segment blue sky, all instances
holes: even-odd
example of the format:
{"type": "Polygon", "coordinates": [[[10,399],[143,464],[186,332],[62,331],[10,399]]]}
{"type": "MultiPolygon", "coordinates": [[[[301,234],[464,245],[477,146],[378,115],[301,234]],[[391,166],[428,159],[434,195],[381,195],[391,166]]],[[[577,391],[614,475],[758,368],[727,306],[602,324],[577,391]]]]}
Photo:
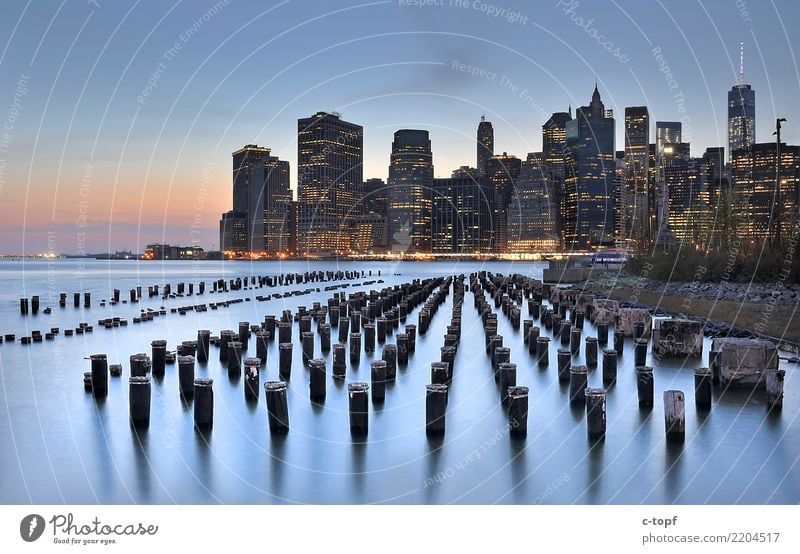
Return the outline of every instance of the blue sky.
{"type": "Polygon", "coordinates": [[[230,152],[246,143],[259,143],[291,162],[294,187],[297,119],[321,110],[341,112],[343,118],[365,126],[365,177],[386,177],[392,133],[399,128],[424,128],[430,130],[436,175],[446,176],[456,166],[475,163],[474,133],[482,113],[494,124],[496,149],[521,156],[541,148],[541,125],[552,112],[589,103],[596,76],[603,99],[617,117],[617,149],[623,149],[622,126],[625,106],[649,105],[652,120],[683,120],[685,136],[697,156],[708,146],[726,145],[726,91],[737,81],[740,40],[745,42],[745,76],[757,93],[757,141],[770,141],[776,115],[788,118],[782,134],[788,143],[800,143],[800,72],[796,52],[799,1],[527,1],[437,0],[421,7],[410,1],[362,2],[351,0],[260,2],[237,0],[24,2],[4,0],[0,49],[0,206],[0,252],[38,252],[50,246],[61,252],[138,249],[155,240],[216,246],[219,214],[230,207],[230,152]],[[667,65],[673,82],[661,70],[667,65]]]}

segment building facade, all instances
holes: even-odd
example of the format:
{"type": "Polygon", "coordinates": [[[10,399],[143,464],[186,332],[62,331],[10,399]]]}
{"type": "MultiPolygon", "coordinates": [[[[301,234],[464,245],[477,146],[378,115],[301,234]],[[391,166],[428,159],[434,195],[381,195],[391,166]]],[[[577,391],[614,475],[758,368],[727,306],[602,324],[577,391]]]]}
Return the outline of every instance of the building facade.
{"type": "Polygon", "coordinates": [[[298,120],[298,181],[299,223],[297,246],[299,253],[317,253],[326,254],[347,252],[350,248],[350,223],[360,213],[363,178],[363,126],[342,120],[338,113],[319,112],[312,116],[298,120]]]}
{"type": "Polygon", "coordinates": [[[292,198],[289,179],[289,162],[270,155],[266,155],[252,165],[249,178],[249,193],[250,191],[248,218],[248,249],[253,252],[275,255],[289,252],[289,227],[290,205],[292,198]]]}
{"type": "Polygon", "coordinates": [[[493,156],[488,160],[488,177],[494,189],[494,210],[492,226],[493,231],[492,248],[495,253],[506,253],[508,240],[508,208],[514,190],[515,184],[520,175],[522,164],[521,160],[515,156],[504,153],[493,156]]]}
{"type": "Polygon", "coordinates": [[[405,129],[395,132],[390,159],[387,200],[388,239],[392,251],[398,253],[431,252],[431,236],[433,167],[431,147],[428,131],[422,130],[405,129]]]}
{"type": "Polygon", "coordinates": [[[558,248],[560,241],[557,230],[557,217],[558,207],[553,201],[553,194],[549,188],[551,184],[545,172],[546,163],[544,153],[530,153],[524,163],[510,200],[507,216],[507,227],[508,231],[507,250],[509,254],[524,254],[552,252],[558,248]]]}
{"type": "Polygon", "coordinates": [[[647,106],[638,106],[625,108],[625,147],[624,156],[625,174],[621,193],[617,224],[621,240],[641,247],[648,241],[651,234],[648,196],[649,168],[650,121],[647,106]]]}
{"type": "Polygon", "coordinates": [[[432,249],[433,253],[452,254],[482,254],[492,252],[492,227],[494,206],[494,189],[492,183],[485,177],[475,177],[468,175],[450,177],[434,179],[433,192],[432,249]]]}
{"type": "Polygon", "coordinates": [[[476,166],[481,176],[486,176],[488,173],[488,164],[489,160],[494,154],[494,136],[492,123],[485,120],[485,116],[482,116],[477,131],[477,149],[476,166]]]}

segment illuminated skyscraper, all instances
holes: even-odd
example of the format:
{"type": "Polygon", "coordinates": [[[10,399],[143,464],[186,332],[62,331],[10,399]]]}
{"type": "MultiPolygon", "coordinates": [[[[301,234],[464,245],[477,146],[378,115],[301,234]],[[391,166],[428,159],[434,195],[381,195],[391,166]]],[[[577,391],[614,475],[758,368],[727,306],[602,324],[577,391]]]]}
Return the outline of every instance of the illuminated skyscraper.
{"type": "Polygon", "coordinates": [[[251,166],[249,180],[248,224],[249,232],[249,251],[254,252],[264,252],[272,255],[287,252],[290,246],[289,226],[290,204],[292,197],[289,181],[289,162],[267,154],[251,166]]]}
{"type": "Polygon", "coordinates": [[[476,177],[466,174],[449,178],[434,178],[433,193],[432,249],[433,253],[454,253],[463,254],[486,253],[491,252],[492,223],[494,204],[494,190],[490,181],[485,177],[476,177]]]}
{"type": "Polygon", "coordinates": [[[776,231],[783,241],[791,237],[793,226],[797,224],[800,211],[800,189],[798,185],[800,178],[800,146],[793,146],[783,143],[779,144],[780,158],[780,168],[777,168],[776,143],[755,143],[748,149],[740,149],[733,153],[732,169],[733,185],[737,199],[735,212],[740,216],[736,226],[737,235],[740,239],[760,241],[775,237],[776,231]],[[780,185],[776,189],[776,176],[780,185]],[[780,229],[776,229],[778,221],[780,229]]]}
{"type": "MultiPolygon", "coordinates": [[[[664,157],[664,147],[668,144],[679,144],[682,140],[682,122],[674,122],[656,121],[656,128],[655,159],[656,163],[654,199],[655,217],[654,224],[651,230],[654,241],[658,237],[665,238],[667,225],[667,191],[664,182],[664,168],[666,164],[664,157]]],[[[669,153],[668,157],[673,155],[669,153]]]]}
{"type": "Polygon", "coordinates": [[[387,202],[388,236],[390,248],[395,252],[431,252],[432,193],[433,177],[433,168],[431,146],[427,130],[402,129],[395,132],[390,159],[387,202]]]}
{"type": "Polygon", "coordinates": [[[387,206],[388,190],[385,180],[378,178],[370,178],[365,181],[363,185],[363,207],[362,211],[364,215],[377,214],[385,217],[387,214],[387,206]]]}
{"type": "Polygon", "coordinates": [[[360,214],[361,206],[363,154],[363,128],[359,125],[343,121],[337,113],[319,112],[310,117],[298,120],[298,174],[299,230],[296,244],[300,252],[313,253],[346,252],[349,248],[350,224],[353,218],[360,214]]]}
{"type": "Polygon", "coordinates": [[[229,252],[242,253],[247,251],[247,215],[243,212],[230,211],[223,213],[219,224],[220,242],[220,250],[223,252],[229,252]]]}
{"type": "Polygon", "coordinates": [[[270,149],[250,144],[232,153],[233,169],[233,211],[245,216],[245,240],[244,249],[248,250],[252,241],[249,225],[256,213],[256,207],[250,205],[254,192],[256,198],[259,194],[255,189],[251,191],[250,181],[251,171],[263,157],[270,155],[270,149]]]}
{"type": "Polygon", "coordinates": [[[614,199],[615,152],[614,147],[615,132],[613,115],[605,109],[596,86],[590,104],[576,110],[576,117],[566,124],[566,140],[567,150],[564,195],[564,231],[565,247],[574,250],[585,250],[603,246],[613,245],[615,232],[614,199]]]}
{"type": "Polygon", "coordinates": [[[543,153],[530,153],[524,163],[510,200],[507,216],[507,226],[508,230],[507,251],[513,254],[524,254],[554,251],[560,244],[556,226],[557,212],[549,186],[549,181],[544,171],[545,162],[543,153]]]}
{"type": "Polygon", "coordinates": [[[728,94],[728,151],[732,161],[735,151],[743,148],[752,146],[755,142],[756,123],[755,116],[755,91],[745,82],[743,60],[743,43],[740,43],[740,68],[738,84],[732,87],[728,94]]]}
{"type": "Polygon", "coordinates": [[[561,241],[563,243],[563,231],[564,197],[563,191],[565,174],[566,138],[566,123],[572,119],[571,106],[568,112],[555,112],[542,127],[543,151],[544,162],[542,170],[548,182],[548,189],[551,195],[551,199],[556,211],[556,220],[555,225],[561,241]]]}
{"type": "Polygon", "coordinates": [[[485,116],[482,116],[477,131],[477,168],[481,175],[487,175],[488,169],[488,161],[494,154],[494,142],[493,127],[491,123],[485,120],[485,116]]]}
{"type": "Polygon", "coordinates": [[[646,106],[625,108],[625,169],[624,184],[621,192],[618,227],[620,231],[620,238],[624,240],[629,239],[640,246],[650,235],[649,225],[650,219],[648,198],[649,166],[649,116],[647,107],[646,106]]]}
{"type": "Polygon", "coordinates": [[[675,145],[665,145],[666,165],[664,169],[664,176],[667,193],[667,214],[668,228],[672,237],[688,245],[698,247],[706,245],[710,238],[711,212],[709,208],[709,191],[706,164],[703,158],[689,158],[689,143],[682,143],[675,145]],[[674,149],[678,151],[677,155],[667,157],[666,149],[674,149]]]}
{"type": "Polygon", "coordinates": [[[488,162],[488,176],[494,188],[494,200],[495,204],[493,222],[493,250],[497,253],[503,253],[507,252],[508,231],[507,226],[508,214],[508,208],[516,181],[519,177],[521,169],[521,160],[515,156],[504,153],[491,157],[488,162]]]}

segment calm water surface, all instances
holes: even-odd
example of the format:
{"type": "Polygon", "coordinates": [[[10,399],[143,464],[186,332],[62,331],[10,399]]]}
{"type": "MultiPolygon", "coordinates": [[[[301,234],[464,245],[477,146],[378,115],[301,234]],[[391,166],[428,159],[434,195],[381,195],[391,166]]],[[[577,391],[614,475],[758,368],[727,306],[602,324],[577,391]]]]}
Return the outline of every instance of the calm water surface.
{"type": "MultiPolygon", "coordinates": [[[[184,282],[320,270],[380,271],[385,284],[348,287],[348,293],[431,277],[484,270],[541,277],[541,265],[494,263],[175,262],[61,261],[0,262],[0,333],[20,336],[59,326],[63,332],[53,340],[28,346],[4,341],[0,348],[0,496],[2,503],[587,503],[797,503],[800,499],[800,385],[788,365],[783,413],[767,417],[763,394],[715,391],[712,411],[697,413],[693,403],[693,368],[707,363],[708,340],[702,361],[647,362],[655,367],[656,403],[651,412],[638,409],[631,340],[619,364],[618,383],[608,391],[606,442],[593,446],[587,441],[584,411],[569,408],[566,388],[558,384],[555,365],[557,342],[551,342],[550,368],[540,370],[505,316],[499,315],[500,331],[518,368],[517,384],[530,386],[529,434],[525,440],[511,439],[506,430],[507,421],[483,346],[483,335],[470,291],[463,305],[462,342],[457,352],[443,440],[429,440],[424,432],[425,386],[430,380],[430,362],[437,360],[452,306],[452,294],[434,316],[429,333],[417,337],[417,350],[389,388],[383,406],[370,406],[368,440],[360,443],[349,436],[347,386],[330,378],[324,406],[312,406],[308,398],[308,372],[302,364],[296,323],[292,332],[296,343],[289,391],[290,433],[277,439],[269,435],[263,391],[257,405],[245,403],[242,379],[230,380],[213,345],[208,365],[197,365],[196,375],[214,377],[215,415],[213,432],[207,438],[194,432],[192,411],[179,400],[176,365],[168,365],[165,379],[154,381],[149,431],[134,433],[128,424],[128,357],[135,352],[150,352],[150,340],[166,338],[170,349],[183,340],[195,340],[197,329],[238,329],[238,321],[262,322],[265,315],[327,299],[332,292],[259,302],[253,297],[281,289],[260,289],[165,300],[144,298],[138,305],[99,306],[118,287],[124,299],[132,286],[184,282]],[[665,444],[661,393],[668,388],[687,391],[686,441],[681,447],[665,444]],[[99,402],[83,391],[82,374],[90,368],[85,356],[108,353],[109,363],[123,363],[123,378],[111,378],[108,398],[99,402]],[[254,300],[203,313],[171,314],[138,326],[130,320],[142,308],[202,303],[249,296],[254,300]],[[19,316],[19,298],[36,294],[53,313],[19,316]],[[84,321],[96,326],[92,334],[65,338],[63,330],[84,321]],[[105,331],[96,320],[114,316],[129,318],[129,326],[105,331]],[[72,308],[72,291],[92,292],[92,308],[72,308]],[[58,308],[58,292],[70,292],[67,308],[58,308]]],[[[346,381],[369,381],[369,354],[355,366],[348,364],[346,381]]],[[[277,343],[272,342],[262,381],[277,379],[277,343]]],[[[601,370],[590,370],[589,386],[601,386],[601,370]]],[[[288,285],[285,290],[303,289],[317,284],[288,285]]],[[[583,336],[596,334],[588,321],[583,336]]],[[[407,321],[417,323],[417,308],[407,321]]],[[[246,355],[255,355],[253,340],[246,355]]]]}

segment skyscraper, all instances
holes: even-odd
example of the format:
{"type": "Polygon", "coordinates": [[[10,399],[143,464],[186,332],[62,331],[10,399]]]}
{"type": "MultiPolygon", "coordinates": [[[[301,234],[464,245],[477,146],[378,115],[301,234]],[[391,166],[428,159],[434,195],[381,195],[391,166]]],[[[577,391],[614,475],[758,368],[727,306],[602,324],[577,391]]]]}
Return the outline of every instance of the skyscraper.
{"type": "Polygon", "coordinates": [[[494,188],[494,214],[492,227],[493,231],[493,250],[497,253],[503,253],[507,252],[508,231],[507,226],[508,214],[508,208],[516,181],[519,177],[521,169],[521,160],[515,156],[504,152],[500,155],[491,156],[487,165],[489,178],[494,188]]]}
{"type": "Polygon", "coordinates": [[[706,166],[703,158],[689,158],[689,144],[683,143],[677,145],[667,145],[666,148],[678,148],[684,150],[665,167],[665,185],[668,192],[667,203],[667,217],[670,234],[676,239],[697,247],[706,245],[710,238],[711,213],[709,209],[709,192],[706,166]]]}
{"type": "Polygon", "coordinates": [[[736,226],[736,233],[739,238],[745,240],[767,240],[778,235],[784,240],[791,237],[793,225],[797,224],[800,210],[800,146],[779,144],[780,166],[777,165],[776,143],[755,143],[748,149],[739,149],[733,153],[732,174],[737,200],[734,212],[739,216],[736,226]],[[776,189],[776,177],[780,185],[776,189]]]}
{"type": "Polygon", "coordinates": [[[298,193],[300,225],[297,243],[299,251],[309,253],[323,253],[344,252],[349,249],[350,221],[360,213],[361,203],[363,160],[363,126],[343,121],[337,113],[319,112],[312,116],[298,120],[298,193]]]}
{"type": "Polygon", "coordinates": [[[553,197],[549,188],[549,182],[544,170],[545,160],[543,153],[530,153],[524,163],[510,200],[508,211],[508,229],[507,252],[515,254],[524,254],[554,251],[560,242],[556,226],[556,217],[557,207],[553,202],[553,197]]]}
{"type": "Polygon", "coordinates": [[[363,207],[362,211],[364,215],[373,214],[381,215],[385,217],[387,214],[387,207],[388,189],[384,180],[379,178],[370,178],[365,181],[363,185],[363,207]]]}
{"type": "Polygon", "coordinates": [[[750,85],[745,84],[743,57],[743,43],[740,43],[740,68],[738,84],[732,87],[727,96],[728,102],[728,150],[731,161],[735,151],[743,148],[752,146],[755,142],[756,123],[755,118],[755,92],[750,85]]]}
{"type": "Polygon", "coordinates": [[[494,139],[492,123],[485,120],[485,116],[481,116],[481,121],[478,126],[477,133],[477,168],[481,175],[486,176],[488,171],[488,161],[494,154],[494,139]]]}
{"type": "Polygon", "coordinates": [[[568,112],[556,112],[542,125],[543,155],[544,159],[543,168],[544,175],[548,182],[548,189],[551,195],[551,199],[556,211],[556,231],[563,243],[563,231],[564,198],[563,190],[565,173],[566,139],[566,123],[572,119],[571,106],[568,112]]]}
{"type": "Polygon", "coordinates": [[[494,204],[494,190],[490,181],[485,177],[476,177],[466,174],[458,176],[434,179],[433,190],[432,251],[436,253],[452,253],[463,254],[486,253],[491,252],[492,223],[494,204]]]}
{"type": "Polygon", "coordinates": [[[229,212],[223,213],[219,224],[220,242],[220,250],[224,252],[243,253],[247,251],[247,216],[245,212],[227,211],[229,212]]]}
{"type": "Polygon", "coordinates": [[[622,239],[630,239],[640,245],[649,238],[650,232],[649,228],[650,220],[648,197],[649,156],[649,114],[646,106],[625,108],[625,175],[621,198],[621,205],[618,214],[621,220],[618,224],[622,239]]]}
{"type": "Polygon", "coordinates": [[[404,129],[395,132],[390,159],[387,202],[388,238],[391,249],[395,252],[431,252],[431,231],[433,168],[431,146],[428,131],[424,130],[404,129]]]}
{"type": "Polygon", "coordinates": [[[289,214],[292,197],[289,180],[289,162],[267,154],[257,162],[251,165],[249,181],[248,223],[249,233],[249,251],[254,252],[263,252],[274,255],[287,252],[289,248],[289,214]]]}
{"type": "MultiPolygon", "coordinates": [[[[656,161],[654,200],[655,216],[654,224],[651,230],[654,241],[657,237],[665,238],[667,225],[667,192],[664,180],[664,170],[665,164],[664,147],[668,144],[680,144],[682,137],[682,122],[674,122],[656,121],[655,161],[656,161]]],[[[670,153],[668,157],[674,155],[670,153]]]]}
{"type": "Polygon", "coordinates": [[[590,105],[576,109],[576,118],[566,123],[566,172],[564,190],[564,232],[565,246],[570,249],[584,250],[613,244],[615,227],[613,189],[614,191],[615,157],[614,143],[615,135],[614,120],[612,114],[606,111],[596,85],[590,105]]]}
{"type": "Polygon", "coordinates": [[[232,153],[233,169],[233,206],[232,211],[245,215],[245,250],[251,243],[251,235],[249,227],[249,222],[251,218],[251,208],[250,204],[251,198],[250,173],[253,167],[265,156],[270,155],[270,149],[250,144],[232,153]]]}

